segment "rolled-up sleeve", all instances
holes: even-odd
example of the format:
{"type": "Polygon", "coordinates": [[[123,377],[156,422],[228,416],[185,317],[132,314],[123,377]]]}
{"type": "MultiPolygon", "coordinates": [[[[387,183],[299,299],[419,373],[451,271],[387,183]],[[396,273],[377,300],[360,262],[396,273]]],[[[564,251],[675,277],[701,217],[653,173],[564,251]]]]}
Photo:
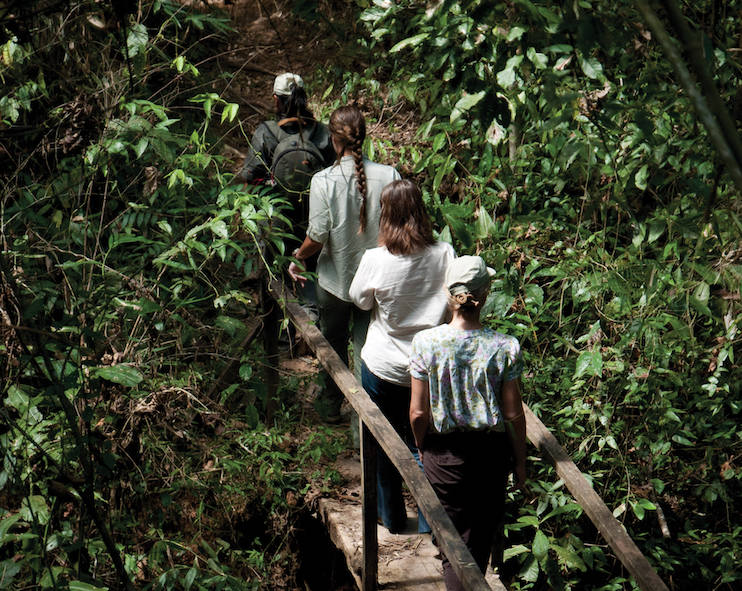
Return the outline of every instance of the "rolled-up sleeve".
{"type": "Polygon", "coordinates": [[[309,216],[307,232],[307,236],[316,242],[324,244],[327,242],[332,223],[330,206],[326,180],[321,174],[313,175],[310,186],[309,205],[309,216]]]}
{"type": "Polygon", "coordinates": [[[349,294],[354,304],[362,310],[371,310],[375,302],[375,294],[373,278],[374,275],[372,265],[367,252],[363,256],[349,289],[349,294]]]}
{"type": "Polygon", "coordinates": [[[417,335],[413,338],[409,364],[410,376],[419,380],[427,380],[428,370],[425,364],[421,348],[421,338],[420,340],[417,335]]]}
{"type": "Polygon", "coordinates": [[[516,379],[523,373],[523,362],[521,350],[519,342],[514,338],[507,349],[507,362],[503,377],[504,381],[508,381],[516,379]]]}

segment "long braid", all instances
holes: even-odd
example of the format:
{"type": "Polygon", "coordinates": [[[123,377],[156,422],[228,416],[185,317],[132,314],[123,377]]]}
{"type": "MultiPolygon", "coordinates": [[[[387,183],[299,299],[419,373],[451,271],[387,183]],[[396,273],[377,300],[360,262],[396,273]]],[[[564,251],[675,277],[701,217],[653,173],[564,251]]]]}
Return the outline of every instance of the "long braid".
{"type": "Polygon", "coordinates": [[[329,127],[331,133],[343,149],[338,154],[338,164],[345,149],[350,149],[355,165],[356,187],[361,196],[362,200],[360,211],[359,233],[363,233],[366,228],[366,215],[367,183],[363,161],[362,148],[366,133],[365,119],[359,108],[354,105],[348,105],[336,109],[331,116],[329,127]]]}
{"type": "Polygon", "coordinates": [[[360,211],[359,230],[359,234],[365,232],[366,224],[366,211],[367,189],[367,184],[364,166],[363,164],[362,145],[363,140],[355,142],[352,148],[352,154],[355,162],[356,182],[358,192],[361,194],[362,200],[360,211]]]}

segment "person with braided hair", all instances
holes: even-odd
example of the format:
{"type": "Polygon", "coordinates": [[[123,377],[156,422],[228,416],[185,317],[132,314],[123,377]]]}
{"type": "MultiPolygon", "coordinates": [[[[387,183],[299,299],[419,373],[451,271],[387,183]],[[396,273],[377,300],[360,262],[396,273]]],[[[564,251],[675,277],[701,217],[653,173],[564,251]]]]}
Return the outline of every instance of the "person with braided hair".
{"type": "MultiPolygon", "coordinates": [[[[367,249],[376,247],[379,230],[380,200],[382,189],[391,182],[402,178],[393,167],[373,162],[363,156],[362,148],[366,133],[365,117],[356,105],[348,105],[336,109],[330,117],[329,128],[332,142],[337,158],[333,165],[315,174],[310,184],[309,215],[306,237],[301,245],[293,254],[296,261],[291,263],[288,270],[290,276],[302,286],[307,281],[301,264],[318,251],[316,293],[319,310],[321,331],[344,362],[348,364],[348,344],[352,335],[354,356],[354,370],[359,383],[361,366],[359,355],[365,341],[370,316],[369,312],[355,307],[349,294],[349,289],[363,254],[367,249]]],[[[343,395],[332,381],[328,379],[328,384],[319,396],[315,405],[321,417],[328,422],[338,422],[343,395]]]]}
{"type": "MultiPolygon", "coordinates": [[[[413,339],[410,366],[412,393],[409,417],[415,440],[421,454],[425,473],[443,506],[483,573],[487,564],[503,516],[507,476],[514,469],[516,485],[521,488],[525,485],[526,427],[519,380],[523,368],[519,340],[483,326],[480,317],[494,273],[479,256],[462,256],[449,263],[445,278],[452,318],[449,323],[417,333],[413,339]]],[[[446,557],[442,556],[445,585],[448,591],[464,590],[446,557]]],[[[502,556],[494,558],[500,564],[502,556]]]]}

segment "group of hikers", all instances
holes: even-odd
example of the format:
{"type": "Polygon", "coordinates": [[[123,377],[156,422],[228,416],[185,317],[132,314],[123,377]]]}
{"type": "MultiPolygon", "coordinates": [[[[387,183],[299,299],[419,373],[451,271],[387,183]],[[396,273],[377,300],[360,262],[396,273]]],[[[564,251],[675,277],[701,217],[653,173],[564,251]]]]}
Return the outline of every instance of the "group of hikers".
{"type": "MultiPolygon", "coordinates": [[[[457,256],[450,244],[435,240],[419,187],[390,166],[369,161],[361,152],[367,129],[362,111],[352,104],[334,110],[327,126],[316,120],[309,109],[302,78],[289,72],[276,77],[272,91],[279,120],[260,123],[255,132],[239,179],[252,183],[268,180],[286,192],[301,196],[309,185],[309,199],[296,203],[291,218],[296,227],[307,229],[303,242],[294,251],[288,273],[299,286],[300,296],[317,302],[320,330],[347,365],[349,340],[353,342],[355,376],[417,458],[444,507],[483,573],[486,568],[503,513],[508,474],[513,471],[517,487],[525,483],[525,421],[519,385],[522,363],[519,341],[482,325],[481,313],[495,272],[478,256],[457,256]],[[306,277],[307,269],[316,271],[316,283],[306,277]]],[[[402,532],[407,521],[401,477],[382,450],[378,459],[378,506],[380,521],[392,533],[402,532]]],[[[328,422],[339,422],[343,395],[330,380],[315,403],[321,417],[328,422]]],[[[463,589],[447,558],[442,555],[445,584],[448,590],[463,589]]],[[[422,514],[418,516],[418,532],[431,532],[422,514]]]]}

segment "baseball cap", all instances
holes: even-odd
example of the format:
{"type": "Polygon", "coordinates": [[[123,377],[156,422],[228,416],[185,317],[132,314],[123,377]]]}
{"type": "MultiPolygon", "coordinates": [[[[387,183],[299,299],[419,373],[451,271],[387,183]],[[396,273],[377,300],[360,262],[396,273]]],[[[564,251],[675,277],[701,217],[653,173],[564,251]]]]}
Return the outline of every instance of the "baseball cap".
{"type": "Polygon", "coordinates": [[[275,79],[273,87],[273,93],[277,95],[290,96],[295,85],[301,88],[305,87],[303,80],[299,75],[291,73],[284,73],[277,76],[275,79]]]}
{"type": "Polygon", "coordinates": [[[466,293],[475,293],[489,286],[491,279],[495,276],[496,272],[494,269],[487,267],[482,257],[465,255],[454,259],[449,265],[447,269],[445,279],[446,285],[451,295],[456,295],[466,293]]]}

